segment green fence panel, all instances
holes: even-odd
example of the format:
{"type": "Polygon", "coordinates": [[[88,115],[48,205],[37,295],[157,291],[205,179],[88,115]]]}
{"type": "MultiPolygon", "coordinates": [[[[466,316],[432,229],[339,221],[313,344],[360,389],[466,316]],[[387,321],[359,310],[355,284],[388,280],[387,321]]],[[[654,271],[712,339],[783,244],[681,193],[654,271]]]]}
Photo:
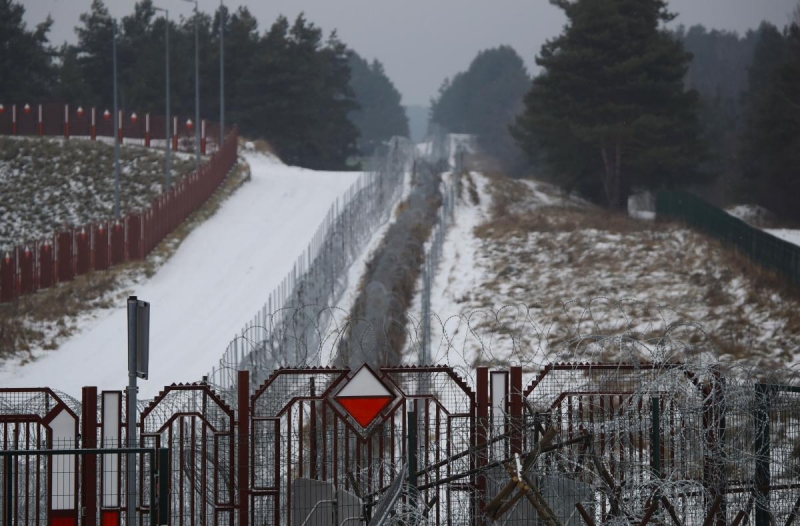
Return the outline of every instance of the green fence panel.
{"type": "Polygon", "coordinates": [[[706,234],[732,246],[758,264],[782,275],[796,285],[800,284],[800,247],[754,227],[697,197],[690,193],[679,191],[665,191],[656,193],[656,216],[680,220],[706,234]]]}

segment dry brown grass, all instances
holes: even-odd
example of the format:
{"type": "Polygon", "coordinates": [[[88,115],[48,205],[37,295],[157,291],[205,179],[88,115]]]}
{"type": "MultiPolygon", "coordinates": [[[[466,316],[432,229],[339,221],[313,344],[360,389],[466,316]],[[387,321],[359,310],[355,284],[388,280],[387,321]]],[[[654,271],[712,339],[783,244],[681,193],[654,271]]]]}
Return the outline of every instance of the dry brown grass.
{"type": "MultiPolygon", "coordinates": [[[[461,312],[499,308],[505,305],[526,305],[539,327],[558,327],[547,339],[550,350],[575,336],[563,329],[581,318],[583,311],[597,298],[609,298],[607,311],[580,330],[590,331],[634,330],[644,339],[659,337],[668,324],[678,321],[698,322],[704,329],[686,335],[687,342],[712,347],[719,356],[751,363],[783,365],[800,351],[800,291],[778,275],[759,266],[727,246],[694,231],[672,223],[632,220],[625,215],[562,200],[563,205],[544,205],[523,182],[492,175],[487,188],[493,199],[490,218],[473,232],[482,241],[478,258],[484,268],[484,282],[473,289],[461,312]],[[574,302],[574,311],[564,310],[565,302],[574,302]],[[620,301],[628,298],[634,300],[622,309],[620,301]]],[[[536,348],[542,342],[530,330],[512,336],[521,347],[536,348]]]]}
{"type": "Polygon", "coordinates": [[[218,191],[182,224],[158,245],[146,260],[126,263],[115,267],[107,271],[91,272],[75,279],[18,299],[13,302],[0,305],[0,356],[23,353],[29,353],[38,348],[49,350],[56,349],[63,339],[74,333],[78,316],[94,309],[108,308],[128,295],[125,284],[137,279],[153,275],[159,267],[173,255],[182,242],[194,228],[212,216],[218,210],[221,203],[249,178],[249,166],[241,162],[226,179],[218,191]]]}

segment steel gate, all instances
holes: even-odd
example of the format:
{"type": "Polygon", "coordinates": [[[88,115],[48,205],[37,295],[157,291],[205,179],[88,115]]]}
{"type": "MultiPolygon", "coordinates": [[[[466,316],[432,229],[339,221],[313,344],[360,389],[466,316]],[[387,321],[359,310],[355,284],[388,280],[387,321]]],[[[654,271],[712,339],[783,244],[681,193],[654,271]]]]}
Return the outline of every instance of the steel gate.
{"type": "MultiPolygon", "coordinates": [[[[172,526],[230,526],[234,525],[235,501],[235,477],[236,473],[234,432],[235,412],[207,385],[201,384],[167,386],[140,415],[140,443],[142,447],[155,448],[165,447],[169,449],[169,491],[170,499],[168,524],[172,526]]],[[[149,458],[141,457],[139,473],[139,502],[148,502],[142,498],[150,492],[148,479],[141,475],[150,471],[149,458]]],[[[141,511],[150,512],[144,503],[141,511]]]]}
{"type": "MultiPolygon", "coordinates": [[[[359,497],[364,503],[364,517],[367,521],[407,459],[410,479],[419,476],[418,483],[422,487],[457,472],[468,472],[472,466],[472,456],[466,455],[450,462],[445,460],[474,446],[475,393],[448,367],[404,367],[382,368],[377,372],[365,365],[357,370],[321,368],[285,369],[275,372],[252,398],[251,444],[252,472],[251,497],[251,525],[299,525],[296,515],[308,516],[309,510],[293,509],[292,485],[301,478],[332,483],[334,487],[359,497]],[[416,446],[408,439],[409,435],[415,438],[416,446]]],[[[434,484],[420,492],[419,502],[409,504],[421,508],[438,524],[467,524],[473,521],[474,477],[467,477],[449,486],[434,484]]]]}

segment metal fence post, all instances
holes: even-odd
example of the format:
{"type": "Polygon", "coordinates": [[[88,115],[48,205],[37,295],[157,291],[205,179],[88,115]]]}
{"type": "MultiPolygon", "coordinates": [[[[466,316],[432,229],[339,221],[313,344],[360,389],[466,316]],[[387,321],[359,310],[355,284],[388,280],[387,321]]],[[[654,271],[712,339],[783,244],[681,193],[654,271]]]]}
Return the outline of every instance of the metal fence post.
{"type": "Polygon", "coordinates": [[[755,521],[755,526],[770,526],[769,499],[770,471],[770,450],[769,399],[769,386],[764,384],[755,384],[755,413],[754,417],[755,425],[755,487],[756,495],[755,504],[756,508],[755,521]]]}
{"type": "MultiPolygon", "coordinates": [[[[94,526],[97,522],[97,455],[86,454],[82,456],[81,483],[82,509],[83,507],[82,522],[85,526],[94,526]]],[[[82,398],[81,432],[82,440],[82,447],[92,449],[97,447],[97,387],[83,387],[82,398]]]]}
{"type": "Polygon", "coordinates": [[[247,526],[249,521],[249,457],[250,451],[249,436],[250,398],[249,394],[250,376],[249,371],[238,371],[238,419],[237,423],[238,443],[238,470],[237,474],[238,504],[239,509],[238,526],[247,526]]]}
{"type": "Polygon", "coordinates": [[[168,524],[169,516],[169,484],[170,480],[169,461],[169,450],[162,446],[158,451],[158,502],[157,506],[158,510],[157,521],[157,526],[164,526],[168,524]]]}
{"type": "Polygon", "coordinates": [[[10,456],[3,457],[4,466],[3,495],[4,493],[3,512],[3,526],[11,526],[13,522],[13,469],[14,459],[10,456]]]}
{"type": "Polygon", "coordinates": [[[660,431],[660,401],[658,397],[651,398],[652,416],[651,445],[651,465],[654,476],[658,478],[662,476],[661,472],[660,431]]]}

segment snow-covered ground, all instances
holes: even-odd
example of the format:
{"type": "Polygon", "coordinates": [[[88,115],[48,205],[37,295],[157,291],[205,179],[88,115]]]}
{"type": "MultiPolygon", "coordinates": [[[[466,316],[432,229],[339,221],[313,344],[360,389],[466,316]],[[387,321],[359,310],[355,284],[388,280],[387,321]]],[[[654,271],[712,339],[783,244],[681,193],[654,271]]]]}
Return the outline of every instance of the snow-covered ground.
{"type": "MultiPolygon", "coordinates": [[[[60,138],[0,137],[0,253],[22,243],[36,241],[51,235],[66,225],[82,226],[112,218],[114,202],[113,147],[101,141],[77,141],[60,138]]],[[[162,190],[164,182],[164,159],[162,150],[127,145],[120,150],[120,204],[123,215],[132,210],[145,208],[162,190]]],[[[173,154],[173,183],[194,170],[194,158],[185,153],[173,154]]]]}
{"type": "MultiPolygon", "coordinates": [[[[459,367],[466,377],[477,364],[520,364],[532,373],[547,363],[562,361],[611,361],[631,359],[660,360],[719,359],[744,366],[781,367],[792,365],[800,358],[800,319],[797,302],[780,284],[753,271],[746,260],[738,260],[715,241],[684,227],[630,219],[605,212],[542,183],[493,178],[471,173],[477,199],[471,198],[465,182],[455,210],[455,224],[449,228],[432,293],[431,362],[459,367]],[[621,345],[619,337],[624,335],[629,344],[621,345]]],[[[411,322],[407,361],[415,363],[421,323],[411,322]]],[[[421,310],[418,298],[409,313],[418,320],[421,310]]]]}
{"type": "MultiPolygon", "coordinates": [[[[269,292],[278,286],[309,242],[331,205],[361,174],[356,172],[321,172],[286,166],[270,157],[250,152],[244,155],[251,167],[252,180],[225,201],[214,216],[191,233],[171,258],[152,277],[131,285],[130,293],[151,303],[150,350],[150,379],[140,382],[140,398],[153,397],[166,383],[198,381],[221,356],[233,335],[249,317],[261,307],[269,292]]],[[[0,385],[7,387],[48,386],[78,397],[82,386],[94,385],[102,389],[123,389],[127,383],[126,307],[124,302],[115,308],[91,312],[82,320],[79,332],[67,340],[55,351],[36,350],[32,353],[36,360],[23,364],[12,358],[0,366],[0,385]]]]}
{"type": "Polygon", "coordinates": [[[765,231],[783,240],[796,245],[800,247],[800,230],[788,229],[765,229],[765,231]]]}

